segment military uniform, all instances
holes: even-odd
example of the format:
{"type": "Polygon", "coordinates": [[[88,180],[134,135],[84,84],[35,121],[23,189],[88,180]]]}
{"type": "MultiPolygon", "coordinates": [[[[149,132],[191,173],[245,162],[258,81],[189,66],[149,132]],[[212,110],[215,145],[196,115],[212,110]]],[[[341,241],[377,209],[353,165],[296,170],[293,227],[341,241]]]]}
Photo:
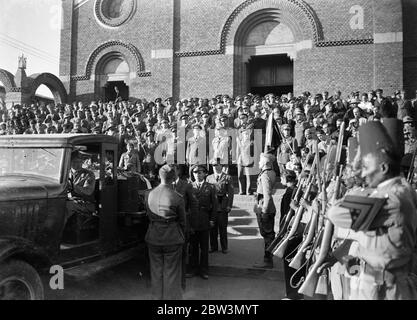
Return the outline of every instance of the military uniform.
{"type": "Polygon", "coordinates": [[[206,181],[211,184],[216,188],[217,196],[217,215],[214,226],[210,232],[210,246],[212,251],[218,251],[218,235],[220,235],[220,242],[223,253],[227,252],[228,247],[227,234],[228,219],[228,215],[233,205],[234,191],[231,176],[222,172],[222,173],[218,175],[214,174],[208,176],[206,181]]]}
{"type": "Polygon", "coordinates": [[[161,184],[149,193],[146,203],[147,205],[147,211],[150,222],[145,239],[148,245],[150,262],[151,275],[152,295],[154,299],[178,300],[182,298],[181,286],[182,264],[182,250],[185,239],[185,227],[186,221],[184,205],[184,201],[181,195],[173,190],[171,186],[161,184]]]}
{"type": "Polygon", "coordinates": [[[236,152],[238,172],[238,178],[239,190],[240,194],[252,194],[251,182],[250,175],[251,173],[250,168],[252,168],[254,164],[254,155],[253,126],[250,124],[243,124],[239,129],[236,144],[236,152]]]}
{"type": "MultiPolygon", "coordinates": [[[[384,174],[380,180],[372,180],[372,176],[368,177],[373,184],[379,181],[374,192],[370,193],[369,197],[386,199],[382,208],[374,211],[357,211],[350,206],[350,202],[345,199],[329,209],[329,219],[338,227],[351,229],[356,232],[354,238],[357,243],[356,259],[358,263],[355,267],[359,274],[350,280],[350,299],[357,300],[380,300],[417,299],[416,251],[417,237],[417,194],[405,180],[390,170],[384,174]]],[[[362,156],[377,154],[382,148],[395,159],[400,158],[404,151],[404,144],[402,138],[402,127],[396,119],[383,119],[382,123],[376,122],[364,124],[360,129],[360,145],[362,156]]]]}
{"type": "Polygon", "coordinates": [[[261,236],[264,238],[264,246],[265,248],[264,261],[272,264],[272,254],[266,251],[266,250],[274,239],[275,238],[274,225],[274,221],[276,212],[276,208],[272,196],[273,190],[275,183],[276,179],[276,175],[275,171],[271,168],[264,168],[260,173],[257,180],[257,198],[258,206],[263,209],[256,213],[257,215],[257,220],[261,236]]]}
{"type": "Polygon", "coordinates": [[[198,210],[191,213],[190,218],[191,235],[190,236],[190,245],[191,249],[190,266],[192,272],[204,275],[208,275],[208,261],[210,221],[215,221],[217,213],[217,200],[216,189],[210,184],[204,181],[200,184],[194,181],[192,184],[193,195],[198,201],[198,210]]]}
{"type": "Polygon", "coordinates": [[[120,159],[119,166],[120,167],[126,170],[130,169],[130,171],[139,173],[140,171],[141,173],[141,166],[138,152],[135,150],[130,151],[132,152],[127,152],[123,153],[120,159]]]}
{"type": "Polygon", "coordinates": [[[93,172],[87,169],[83,169],[77,170],[71,170],[69,175],[69,179],[70,193],[69,195],[70,201],[67,202],[67,214],[65,220],[66,222],[74,213],[86,214],[90,214],[94,213],[95,209],[95,201],[94,197],[95,183],[95,176],[93,172]]]}
{"type": "Polygon", "coordinates": [[[148,177],[154,177],[156,172],[156,162],[154,156],[156,147],[157,147],[155,143],[151,142],[152,143],[147,143],[143,144],[141,149],[143,161],[143,174],[147,176],[148,177]]]}
{"type": "Polygon", "coordinates": [[[205,137],[199,135],[196,137],[192,137],[188,139],[188,141],[186,151],[186,158],[187,162],[190,166],[202,164],[206,164],[206,141],[205,137]]]}
{"type": "Polygon", "coordinates": [[[182,275],[182,286],[185,290],[185,283],[186,267],[188,255],[188,246],[190,238],[190,218],[191,212],[194,212],[198,210],[198,203],[196,198],[194,197],[192,189],[192,185],[186,181],[182,179],[178,178],[173,184],[173,189],[183,197],[185,206],[186,219],[185,238],[185,242],[183,247],[182,268],[183,268],[182,275]]]}
{"type": "Polygon", "coordinates": [[[286,140],[285,141],[283,140],[280,145],[278,149],[277,157],[277,161],[281,175],[281,176],[285,173],[286,169],[286,165],[291,159],[291,155],[294,154],[298,155],[299,153],[298,144],[296,139],[290,136],[290,137],[286,138],[282,138],[286,140]]]}

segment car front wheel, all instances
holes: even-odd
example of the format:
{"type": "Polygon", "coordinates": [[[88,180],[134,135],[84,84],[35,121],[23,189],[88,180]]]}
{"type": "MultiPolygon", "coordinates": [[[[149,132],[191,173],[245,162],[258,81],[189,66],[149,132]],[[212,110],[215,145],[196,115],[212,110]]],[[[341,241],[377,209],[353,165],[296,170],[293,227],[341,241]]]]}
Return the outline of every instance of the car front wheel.
{"type": "Polygon", "coordinates": [[[10,260],[0,264],[0,300],[43,300],[44,295],[42,282],[38,273],[33,267],[24,261],[16,260],[10,260]]]}

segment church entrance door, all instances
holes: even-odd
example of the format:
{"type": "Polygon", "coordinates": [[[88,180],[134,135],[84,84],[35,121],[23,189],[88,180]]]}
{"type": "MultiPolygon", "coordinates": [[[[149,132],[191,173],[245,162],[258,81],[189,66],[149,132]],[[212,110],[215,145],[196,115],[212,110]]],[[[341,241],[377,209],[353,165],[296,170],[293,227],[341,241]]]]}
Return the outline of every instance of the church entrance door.
{"type": "Polygon", "coordinates": [[[254,94],[258,94],[262,96],[271,93],[279,95],[288,94],[289,92],[293,92],[293,63],[289,57],[285,54],[280,54],[276,55],[254,56],[249,59],[249,82],[250,92],[254,94]]]}
{"type": "Polygon", "coordinates": [[[105,98],[106,102],[113,101],[114,101],[118,98],[119,98],[123,100],[128,100],[129,98],[129,88],[125,83],[124,81],[109,81],[111,82],[107,82],[104,89],[105,93],[105,98]]]}

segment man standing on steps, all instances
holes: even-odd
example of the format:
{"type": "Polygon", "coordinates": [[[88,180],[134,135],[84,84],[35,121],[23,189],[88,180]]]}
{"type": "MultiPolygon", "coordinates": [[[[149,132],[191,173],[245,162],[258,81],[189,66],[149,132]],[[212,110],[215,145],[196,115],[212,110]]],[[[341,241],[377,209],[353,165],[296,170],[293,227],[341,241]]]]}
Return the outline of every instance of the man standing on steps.
{"type": "Polygon", "coordinates": [[[218,251],[218,236],[220,233],[220,242],[223,255],[228,252],[227,230],[228,222],[228,215],[233,205],[234,191],[231,175],[224,173],[223,167],[226,165],[222,164],[220,158],[217,158],[212,162],[213,166],[213,174],[207,177],[206,181],[214,186],[217,192],[217,216],[214,222],[214,226],[210,231],[210,252],[214,252],[218,251]]]}
{"type": "MultiPolygon", "coordinates": [[[[175,180],[172,184],[173,189],[183,197],[185,207],[186,219],[185,238],[185,242],[183,247],[182,270],[183,270],[182,277],[182,287],[184,291],[186,288],[186,274],[187,262],[189,255],[189,246],[191,229],[190,224],[190,217],[192,213],[198,211],[198,202],[193,194],[192,185],[184,179],[180,177],[184,175],[184,172],[181,172],[181,167],[177,164],[173,165],[175,172],[175,180]]],[[[185,169],[182,167],[183,171],[185,169]]]]}
{"type": "Polygon", "coordinates": [[[207,169],[201,165],[194,165],[191,170],[195,180],[192,184],[192,191],[194,196],[198,201],[198,210],[191,212],[190,219],[190,226],[191,230],[190,241],[190,248],[191,252],[190,263],[190,272],[186,274],[188,278],[194,275],[198,274],[207,281],[208,277],[209,235],[209,231],[214,225],[217,213],[217,196],[216,189],[210,184],[206,182],[207,169]]]}
{"type": "Polygon", "coordinates": [[[255,205],[255,212],[257,216],[257,220],[261,236],[264,238],[264,262],[256,263],[253,267],[260,268],[273,268],[273,258],[272,254],[266,251],[270,244],[275,239],[274,222],[276,211],[272,196],[276,178],[276,174],[273,168],[273,164],[275,157],[272,151],[267,153],[261,153],[259,163],[260,173],[257,180],[257,205],[255,205]]]}

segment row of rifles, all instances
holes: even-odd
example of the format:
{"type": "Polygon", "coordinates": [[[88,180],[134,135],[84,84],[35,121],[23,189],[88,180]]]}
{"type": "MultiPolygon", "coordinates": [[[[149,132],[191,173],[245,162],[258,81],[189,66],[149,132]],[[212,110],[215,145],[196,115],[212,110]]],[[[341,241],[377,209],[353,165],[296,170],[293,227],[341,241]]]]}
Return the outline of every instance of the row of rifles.
{"type": "Polygon", "coordinates": [[[326,216],[326,212],[328,207],[327,186],[334,180],[334,192],[330,204],[339,198],[342,172],[344,167],[341,161],[345,128],[344,122],[340,129],[337,145],[329,144],[323,165],[321,163],[316,140],[313,146],[314,159],[311,165],[307,167],[308,157],[303,165],[303,173],[300,177],[295,194],[292,200],[289,211],[281,223],[279,232],[267,250],[274,255],[289,262],[289,267],[297,270],[293,275],[290,282],[293,289],[298,289],[298,293],[312,298],[315,294],[327,296],[329,291],[329,263],[334,255],[331,250],[334,226],[326,216]],[[287,253],[287,247],[290,241],[298,232],[303,215],[307,209],[306,204],[315,184],[317,188],[320,205],[311,215],[310,219],[303,233],[303,239],[293,252],[287,253]],[[334,161],[334,170],[328,170],[331,165],[330,161],[334,161]],[[300,279],[297,283],[293,283],[296,276],[300,279]]]}

